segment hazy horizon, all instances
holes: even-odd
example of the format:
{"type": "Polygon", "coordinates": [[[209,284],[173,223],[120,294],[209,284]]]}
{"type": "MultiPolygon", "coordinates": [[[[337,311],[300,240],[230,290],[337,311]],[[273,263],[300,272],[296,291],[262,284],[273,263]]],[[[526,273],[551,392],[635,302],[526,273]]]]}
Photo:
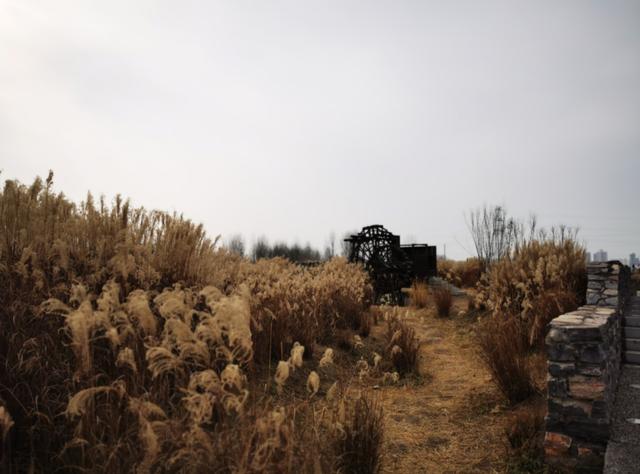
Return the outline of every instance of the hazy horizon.
{"type": "Polygon", "coordinates": [[[179,212],[205,226],[210,236],[242,234],[249,245],[259,237],[323,248],[332,231],[339,240],[345,232],[380,223],[405,241],[428,242],[457,260],[474,253],[464,214],[484,204],[503,204],[513,216],[525,219],[533,212],[543,227],[561,223],[580,228],[579,236],[591,253],[604,248],[611,258],[627,258],[631,252],[640,253],[640,87],[640,1],[507,2],[310,2],[104,2],[0,0],[0,179],[18,179],[25,184],[53,169],[56,189],[79,203],[87,194],[130,197],[134,205],[179,212]]]}

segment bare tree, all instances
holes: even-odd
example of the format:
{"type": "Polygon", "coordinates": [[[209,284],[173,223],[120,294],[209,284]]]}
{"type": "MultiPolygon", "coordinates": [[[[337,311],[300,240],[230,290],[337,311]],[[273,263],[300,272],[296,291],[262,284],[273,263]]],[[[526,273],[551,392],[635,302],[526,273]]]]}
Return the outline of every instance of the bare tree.
{"type": "Polygon", "coordinates": [[[490,267],[492,263],[502,258],[508,257],[517,252],[528,244],[535,240],[542,242],[546,241],[561,244],[569,240],[577,241],[578,229],[564,225],[554,226],[548,230],[544,228],[538,228],[536,216],[532,214],[527,223],[508,216],[505,207],[497,205],[491,207],[485,206],[471,212],[467,224],[471,233],[479,260],[484,272],[490,267]]]}
{"type": "Polygon", "coordinates": [[[241,256],[244,256],[245,252],[245,245],[244,240],[240,234],[236,234],[230,238],[226,245],[226,247],[228,250],[241,256]]]}
{"type": "Polygon", "coordinates": [[[350,232],[346,232],[343,236],[343,238],[340,243],[341,245],[341,256],[348,258],[350,254],[351,250],[351,243],[346,241],[345,239],[350,238],[352,234],[356,234],[359,232],[356,230],[350,232]]]}
{"type": "Polygon", "coordinates": [[[270,251],[270,247],[266,237],[262,236],[257,239],[252,248],[251,257],[253,261],[256,261],[263,258],[271,258],[270,251]]]}
{"type": "Polygon", "coordinates": [[[331,257],[334,257],[336,255],[335,252],[336,235],[335,232],[332,231],[329,236],[329,243],[331,255],[331,257]]]}
{"type": "Polygon", "coordinates": [[[514,219],[508,216],[504,207],[498,205],[491,207],[484,206],[471,212],[467,224],[470,230],[477,254],[483,270],[488,269],[492,263],[509,254],[512,248],[519,244],[518,240],[522,238],[523,232],[523,226],[514,219]]]}

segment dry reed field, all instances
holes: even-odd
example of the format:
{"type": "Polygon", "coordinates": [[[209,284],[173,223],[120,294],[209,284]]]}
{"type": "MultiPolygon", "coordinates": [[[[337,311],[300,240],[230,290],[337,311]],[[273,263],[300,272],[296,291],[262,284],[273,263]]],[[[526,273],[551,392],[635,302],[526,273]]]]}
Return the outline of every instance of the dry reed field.
{"type": "Polygon", "coordinates": [[[374,306],[373,288],[363,268],[336,257],[315,266],[300,266],[282,258],[251,261],[224,249],[198,225],[178,215],[136,208],[118,196],[111,205],[90,195],[79,205],[53,191],[53,174],[44,181],[37,179],[30,185],[7,180],[0,197],[0,467],[3,472],[199,473],[322,472],[537,472],[541,470],[539,444],[544,357],[539,348],[544,325],[553,317],[575,306],[584,281],[584,251],[572,241],[533,240],[520,247],[479,275],[477,260],[449,265],[449,279],[467,287],[468,296],[456,297],[416,281],[412,289],[414,307],[374,306]]]}
{"type": "MultiPolygon", "coordinates": [[[[370,325],[371,287],[363,270],[338,258],[312,268],[302,268],[280,258],[253,263],[219,248],[200,227],[179,216],[132,207],[118,196],[111,206],[90,196],[78,206],[52,191],[52,175],[44,182],[39,179],[29,186],[8,180],[0,196],[1,249],[0,384],[2,470],[8,472],[284,472],[294,471],[327,472],[357,463],[365,455],[370,467],[362,472],[375,472],[380,464],[381,415],[376,400],[366,393],[347,390],[354,360],[362,362],[359,373],[367,373],[368,363],[357,354],[360,337],[370,325]],[[347,350],[327,346],[340,335],[347,343],[347,350]]],[[[398,377],[379,372],[379,379],[398,377]]]]}

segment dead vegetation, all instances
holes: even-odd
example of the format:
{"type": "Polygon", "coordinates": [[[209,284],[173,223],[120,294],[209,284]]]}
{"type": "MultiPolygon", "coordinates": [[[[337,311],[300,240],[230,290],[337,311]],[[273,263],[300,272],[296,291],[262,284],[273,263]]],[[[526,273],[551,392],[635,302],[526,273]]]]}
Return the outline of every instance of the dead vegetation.
{"type": "Polygon", "coordinates": [[[479,280],[482,273],[479,258],[469,258],[463,261],[458,261],[443,259],[438,261],[438,275],[445,280],[457,287],[462,288],[473,288],[479,280]]]}
{"type": "Polygon", "coordinates": [[[524,332],[521,327],[522,323],[517,318],[499,318],[487,317],[477,325],[477,338],[480,357],[491,373],[495,384],[507,400],[513,404],[526,400],[536,392],[536,386],[529,349],[524,332]]]}
{"type": "Polygon", "coordinates": [[[544,422],[545,412],[544,399],[533,399],[529,404],[519,408],[509,419],[505,429],[508,445],[509,454],[507,468],[509,472],[520,473],[529,473],[544,472],[543,453],[544,422]]]}
{"type": "Polygon", "coordinates": [[[438,316],[441,317],[449,317],[453,301],[453,297],[452,293],[450,289],[445,287],[440,287],[432,289],[432,293],[436,307],[438,316]]]}
{"type": "Polygon", "coordinates": [[[414,281],[409,291],[410,298],[411,304],[415,307],[419,309],[426,308],[429,303],[429,288],[426,282],[420,281],[414,281]]]}
{"type": "Polygon", "coordinates": [[[414,329],[403,318],[398,312],[393,312],[389,314],[387,321],[386,344],[386,353],[394,368],[400,374],[405,374],[417,371],[417,358],[420,345],[414,329]]]}
{"type": "MultiPolygon", "coordinates": [[[[44,182],[37,180],[29,187],[8,180],[0,196],[0,379],[0,468],[5,472],[204,472],[379,472],[383,464],[391,471],[408,424],[420,426],[420,443],[411,437],[412,446],[431,459],[408,469],[434,468],[480,445],[468,459],[476,471],[505,465],[491,447],[507,439],[514,463],[522,467],[539,463],[535,432],[540,429],[539,417],[516,416],[506,431],[499,392],[487,385],[491,379],[509,403],[530,402],[540,388],[540,343],[546,321],[577,304],[583,282],[583,250],[570,240],[531,241],[494,263],[473,292],[472,318],[458,315],[468,302],[445,291],[430,291],[420,283],[411,288],[414,310],[372,306],[372,289],[363,270],[338,257],[316,267],[302,267],[280,258],[251,262],[218,246],[201,227],[179,216],[132,207],[118,196],[111,205],[90,196],[78,206],[52,191],[52,175],[44,182]],[[364,390],[372,385],[392,397],[415,397],[415,411],[399,422],[382,413],[389,401],[364,390]],[[486,366],[476,365],[478,349],[486,366]]],[[[472,282],[479,263],[467,262],[453,282],[472,282]]]]}
{"type": "Polygon", "coordinates": [[[348,458],[336,420],[348,427],[349,441],[367,449],[370,473],[379,469],[380,433],[359,433],[360,428],[370,430],[380,416],[377,405],[366,396],[355,399],[349,391],[336,388],[354,375],[349,354],[324,352],[322,368],[314,349],[333,340],[341,331],[362,338],[370,330],[372,317],[369,309],[371,290],[366,273],[340,258],[314,268],[302,268],[281,259],[252,262],[218,247],[217,240],[208,239],[202,227],[178,216],[136,209],[118,197],[110,207],[102,198],[97,205],[90,195],[79,207],[53,191],[51,174],[45,183],[37,179],[30,187],[8,180],[0,196],[0,299],[0,448],[3,472],[49,472],[54,470],[96,472],[332,472],[348,458]],[[328,415],[341,407],[354,416],[340,419],[328,415]]]}
{"type": "Polygon", "coordinates": [[[382,449],[384,426],[382,406],[378,399],[366,395],[360,394],[349,407],[344,409],[344,414],[340,416],[342,420],[337,423],[339,433],[335,440],[336,452],[338,453],[336,466],[339,472],[360,473],[379,473],[382,465],[382,449]]]}
{"type": "Polygon", "coordinates": [[[478,326],[477,337],[481,357],[493,375],[493,380],[507,399],[512,403],[523,401],[536,392],[537,355],[542,350],[546,325],[554,318],[577,307],[584,294],[586,275],[584,250],[572,240],[550,239],[527,241],[511,254],[494,263],[478,284],[475,306],[487,308],[488,314],[478,326]]]}

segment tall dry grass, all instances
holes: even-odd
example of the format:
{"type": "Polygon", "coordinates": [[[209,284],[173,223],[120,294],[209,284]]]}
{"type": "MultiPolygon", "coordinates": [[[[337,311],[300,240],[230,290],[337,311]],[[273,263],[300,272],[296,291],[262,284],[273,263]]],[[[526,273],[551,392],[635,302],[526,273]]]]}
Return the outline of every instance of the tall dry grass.
{"type": "MultiPolygon", "coordinates": [[[[30,187],[8,180],[0,196],[0,414],[0,458],[4,472],[82,471],[87,472],[292,472],[334,469],[337,457],[330,428],[315,416],[309,401],[290,403],[256,379],[261,364],[271,379],[275,370],[274,360],[286,359],[301,371],[302,354],[287,359],[296,341],[309,355],[317,341],[325,341],[342,328],[358,328],[370,301],[371,289],[364,271],[339,258],[307,270],[281,260],[252,262],[218,247],[201,228],[180,216],[135,208],[118,196],[111,205],[90,196],[80,206],[53,192],[52,174],[46,181],[36,180],[30,187]]],[[[312,396],[317,400],[324,381],[311,377],[312,396]]]]}
{"type": "Polygon", "coordinates": [[[253,336],[256,350],[256,361],[265,362],[271,358],[276,360],[289,351],[296,340],[307,348],[306,355],[312,356],[316,342],[329,343],[334,339],[337,331],[344,329],[360,330],[368,324],[368,309],[374,296],[367,276],[360,268],[347,262],[345,258],[339,257],[315,267],[302,267],[280,258],[258,261],[247,269],[244,281],[251,294],[251,311],[254,316],[253,336]]]}
{"type": "Polygon", "coordinates": [[[453,295],[451,289],[444,287],[437,287],[432,290],[433,299],[436,307],[437,315],[440,317],[448,317],[450,313],[453,303],[453,295]]]}
{"type": "Polygon", "coordinates": [[[419,309],[426,308],[429,302],[429,290],[428,286],[425,282],[421,281],[414,281],[411,286],[409,290],[411,304],[415,307],[419,309]]]}
{"type": "Polygon", "coordinates": [[[418,356],[420,344],[414,329],[396,312],[389,314],[387,320],[386,343],[386,349],[387,357],[392,363],[395,369],[399,374],[403,375],[418,371],[418,356]]]}
{"type": "Polygon", "coordinates": [[[492,265],[488,273],[484,274],[478,286],[476,303],[487,308],[494,317],[512,316],[522,319],[527,328],[528,341],[531,346],[539,346],[543,344],[545,328],[549,321],[559,315],[577,308],[584,300],[586,289],[586,270],[584,248],[573,240],[550,240],[533,240],[520,247],[510,256],[502,259],[492,265]]]}
{"type": "Polygon", "coordinates": [[[532,363],[526,333],[521,321],[515,318],[502,318],[488,317],[478,323],[476,331],[480,358],[491,373],[492,379],[502,394],[510,403],[514,404],[525,400],[537,392],[532,363]]]}
{"type": "Polygon", "coordinates": [[[545,240],[534,240],[525,242],[510,255],[494,262],[477,286],[476,306],[486,307],[489,313],[477,327],[480,356],[492,374],[497,387],[512,404],[523,401],[537,392],[536,380],[538,371],[535,354],[542,350],[546,327],[553,318],[576,308],[584,297],[586,284],[586,272],[583,248],[571,239],[550,238],[545,240]]]}
{"type": "Polygon", "coordinates": [[[361,394],[352,401],[349,408],[341,417],[344,421],[340,423],[340,434],[334,439],[337,453],[337,472],[345,472],[360,474],[375,474],[381,471],[383,454],[382,450],[384,427],[384,421],[381,402],[377,399],[365,394],[361,394]]]}
{"type": "Polygon", "coordinates": [[[460,288],[468,288],[475,287],[481,277],[482,271],[480,260],[477,258],[469,258],[464,261],[456,261],[447,259],[438,261],[438,275],[450,283],[460,288]]]}

